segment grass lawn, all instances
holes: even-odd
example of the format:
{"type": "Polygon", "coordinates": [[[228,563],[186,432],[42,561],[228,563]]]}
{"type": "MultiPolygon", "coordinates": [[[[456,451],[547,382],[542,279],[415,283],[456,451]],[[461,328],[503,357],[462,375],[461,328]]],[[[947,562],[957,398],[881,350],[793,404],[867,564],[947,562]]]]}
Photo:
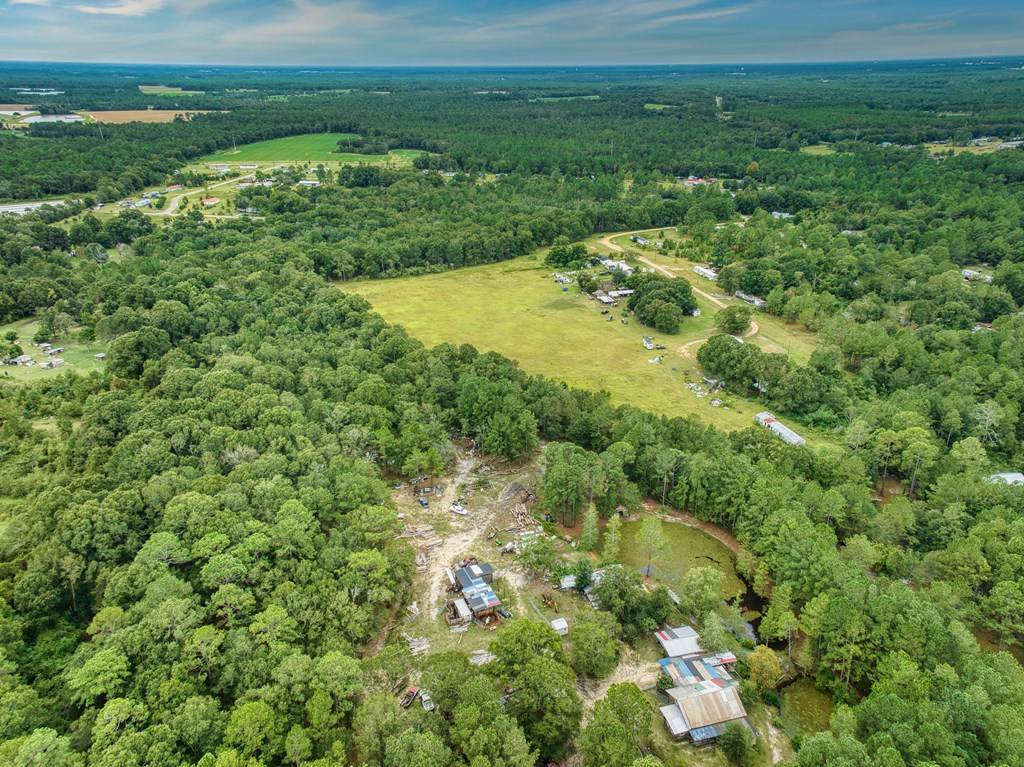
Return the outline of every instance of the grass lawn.
{"type": "Polygon", "coordinates": [[[76,341],[73,337],[78,328],[73,329],[67,336],[53,345],[65,348],[58,356],[66,361],[66,365],[47,370],[42,369],[39,364],[48,359],[44,353],[33,345],[31,340],[38,327],[38,322],[30,319],[17,321],[0,327],[0,337],[12,330],[17,332],[19,336],[18,342],[25,353],[33,357],[36,362],[35,366],[0,366],[0,377],[21,383],[53,378],[67,371],[71,371],[82,374],[102,370],[105,363],[95,359],[93,355],[106,351],[106,344],[99,342],[83,343],[76,341]]]}
{"type": "Polygon", "coordinates": [[[713,408],[708,397],[699,398],[685,386],[686,380],[699,380],[696,370],[678,351],[688,343],[706,338],[713,329],[713,305],[699,297],[702,317],[685,319],[681,333],[667,337],[630,319],[626,326],[619,321],[620,308],[612,310],[613,322],[601,315],[601,305],[583,295],[575,285],[565,292],[551,277],[551,269],[542,265],[543,252],[506,262],[431,275],[386,280],[339,283],[340,289],[365,296],[385,319],[405,326],[412,336],[431,346],[444,342],[473,344],[481,351],[494,350],[519,361],[525,371],[547,375],[577,387],[608,391],[616,404],[631,404],[660,413],[681,416],[695,413],[722,428],[735,429],[751,426],[754,406],[743,412],[733,408],[713,408]],[[656,353],[643,349],[641,338],[648,335],[668,347],[662,364],[649,364],[656,353]]]}
{"type": "Polygon", "coordinates": [[[395,150],[385,155],[368,155],[353,153],[339,153],[335,151],[340,140],[346,138],[353,138],[357,134],[337,133],[294,136],[242,145],[235,150],[225,150],[203,157],[197,162],[201,165],[217,162],[228,163],[323,163],[327,166],[345,163],[384,163],[396,161],[400,164],[411,164],[412,159],[424,153],[418,150],[395,150]]]}
{"type": "Polygon", "coordinates": [[[835,150],[827,144],[815,144],[817,145],[812,145],[801,147],[800,151],[807,154],[821,156],[837,154],[835,150]]]}
{"type": "Polygon", "coordinates": [[[644,104],[644,108],[650,110],[659,111],[668,109],[672,109],[676,107],[676,105],[665,104],[651,103],[644,104]]]}
{"type": "MultiPolygon", "coordinates": [[[[723,586],[723,596],[729,599],[745,592],[746,588],[736,573],[732,552],[720,542],[702,531],[680,524],[664,523],[663,527],[668,543],[661,555],[654,559],[654,576],[676,591],[684,574],[693,567],[713,567],[724,573],[726,577],[723,586]]],[[[647,565],[647,553],[636,544],[635,537],[643,522],[637,520],[622,524],[621,557],[623,563],[640,569],[647,565]]]]}
{"type": "Polygon", "coordinates": [[[180,95],[204,95],[206,91],[190,90],[185,90],[180,87],[175,86],[155,85],[139,85],[138,87],[141,92],[153,95],[171,95],[175,96],[180,95]]]}
{"type": "Polygon", "coordinates": [[[217,162],[245,163],[256,162],[317,162],[338,161],[341,155],[332,152],[337,149],[338,142],[343,139],[357,137],[354,133],[326,133],[293,136],[254,143],[240,146],[237,150],[226,150],[212,154],[201,159],[202,163],[217,162]]]}
{"type": "Polygon", "coordinates": [[[779,720],[782,728],[790,737],[828,730],[830,717],[835,705],[830,696],[816,688],[812,680],[807,678],[802,678],[786,686],[781,692],[781,705],[779,720]]]}

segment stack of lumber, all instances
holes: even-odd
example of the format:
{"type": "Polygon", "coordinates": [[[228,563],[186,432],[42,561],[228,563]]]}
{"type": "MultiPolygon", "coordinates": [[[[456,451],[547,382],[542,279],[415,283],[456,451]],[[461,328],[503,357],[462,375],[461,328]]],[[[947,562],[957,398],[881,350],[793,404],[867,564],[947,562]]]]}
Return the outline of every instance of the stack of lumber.
{"type": "Polygon", "coordinates": [[[528,511],[526,505],[522,503],[516,503],[511,510],[513,515],[519,527],[531,527],[536,525],[536,521],[528,511]]]}
{"type": "Polygon", "coordinates": [[[477,666],[485,665],[495,659],[495,656],[486,650],[480,649],[482,650],[477,650],[472,653],[469,658],[470,663],[477,666]]]}
{"type": "Polygon", "coordinates": [[[432,534],[434,530],[433,526],[428,524],[422,525],[406,525],[398,535],[399,538],[412,538],[432,534]]]}
{"type": "Polygon", "coordinates": [[[430,643],[428,639],[421,637],[413,637],[403,631],[402,636],[408,643],[413,656],[417,656],[429,652],[430,647],[430,643]]]}

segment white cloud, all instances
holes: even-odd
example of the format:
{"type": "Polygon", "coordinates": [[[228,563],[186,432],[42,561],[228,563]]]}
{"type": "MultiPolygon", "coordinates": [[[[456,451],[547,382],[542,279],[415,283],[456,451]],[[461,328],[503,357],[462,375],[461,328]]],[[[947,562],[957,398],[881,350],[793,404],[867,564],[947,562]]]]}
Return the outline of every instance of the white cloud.
{"type": "Polygon", "coordinates": [[[367,31],[385,28],[393,24],[400,18],[396,15],[387,15],[373,11],[362,0],[337,0],[327,3],[318,3],[311,0],[291,0],[292,7],[286,18],[249,26],[242,26],[229,30],[222,38],[221,42],[226,45],[258,45],[276,48],[345,39],[367,31]]]}
{"type": "MultiPolygon", "coordinates": [[[[183,3],[179,0],[118,0],[116,2],[97,5],[75,4],[67,7],[79,12],[92,15],[103,15],[133,17],[140,17],[167,8],[187,13],[211,4],[215,0],[187,0],[183,3]]],[[[17,0],[23,2],[42,4],[37,0],[17,0]]],[[[43,0],[45,4],[51,0],[43,0]]]]}

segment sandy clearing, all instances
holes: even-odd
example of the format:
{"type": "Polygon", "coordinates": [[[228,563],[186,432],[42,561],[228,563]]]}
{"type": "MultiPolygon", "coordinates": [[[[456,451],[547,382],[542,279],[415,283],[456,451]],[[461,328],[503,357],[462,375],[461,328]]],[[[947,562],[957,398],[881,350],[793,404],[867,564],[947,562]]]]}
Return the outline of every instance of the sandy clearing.
{"type": "Polygon", "coordinates": [[[614,684],[632,682],[642,689],[653,686],[661,673],[660,665],[649,660],[643,660],[637,651],[626,646],[618,665],[609,676],[601,680],[579,679],[577,688],[586,709],[591,709],[597,701],[605,696],[609,687],[614,684]]]}
{"type": "Polygon", "coordinates": [[[110,110],[87,112],[81,112],[98,122],[110,124],[121,124],[133,122],[152,123],[171,123],[177,115],[182,115],[186,120],[190,114],[206,114],[217,110],[154,110],[110,110]]]}

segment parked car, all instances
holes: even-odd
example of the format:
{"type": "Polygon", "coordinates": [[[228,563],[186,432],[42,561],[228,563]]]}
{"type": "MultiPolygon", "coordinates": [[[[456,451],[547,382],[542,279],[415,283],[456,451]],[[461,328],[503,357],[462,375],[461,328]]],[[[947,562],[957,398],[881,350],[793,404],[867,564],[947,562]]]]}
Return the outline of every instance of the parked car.
{"type": "Polygon", "coordinates": [[[507,619],[512,619],[512,613],[504,607],[498,607],[496,611],[502,618],[507,619]]]}
{"type": "Polygon", "coordinates": [[[409,708],[419,694],[419,688],[414,686],[409,688],[400,702],[400,706],[403,708],[409,708]]]}
{"type": "Polygon", "coordinates": [[[423,508],[427,508],[429,507],[429,503],[425,497],[421,496],[418,498],[418,502],[423,508]]]}
{"type": "Polygon", "coordinates": [[[420,691],[420,697],[421,703],[425,711],[429,712],[434,710],[435,706],[428,692],[426,691],[420,691]]]}

